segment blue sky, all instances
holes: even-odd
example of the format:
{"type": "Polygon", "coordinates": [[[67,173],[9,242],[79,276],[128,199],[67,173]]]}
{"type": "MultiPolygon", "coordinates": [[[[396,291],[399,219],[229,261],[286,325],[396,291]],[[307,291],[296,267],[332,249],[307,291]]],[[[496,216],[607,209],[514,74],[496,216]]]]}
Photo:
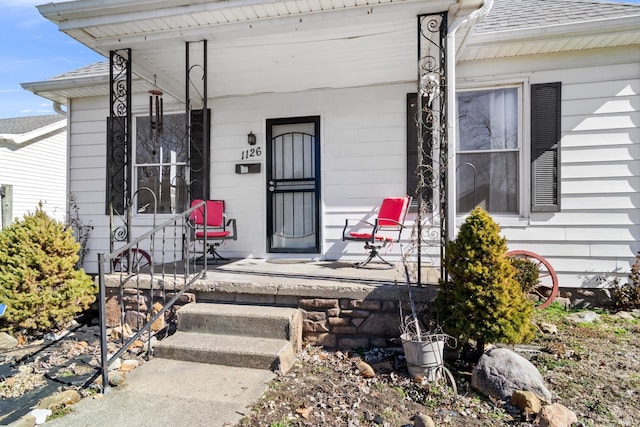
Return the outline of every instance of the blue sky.
{"type": "Polygon", "coordinates": [[[56,75],[99,61],[104,58],[65,34],[58,31],[57,26],[41,16],[35,6],[46,3],[51,0],[0,0],[0,92],[0,118],[19,117],[53,113],[52,102],[22,89],[20,83],[46,80],[56,75]]]}
{"type": "MultiPolygon", "coordinates": [[[[104,58],[58,30],[56,26],[41,16],[35,6],[51,0],[0,0],[0,91],[0,119],[5,118],[54,113],[51,102],[22,89],[20,83],[27,82],[44,81],[54,76],[104,59],[104,58]]],[[[626,0],[626,2],[640,3],[640,0],[626,0]]]]}

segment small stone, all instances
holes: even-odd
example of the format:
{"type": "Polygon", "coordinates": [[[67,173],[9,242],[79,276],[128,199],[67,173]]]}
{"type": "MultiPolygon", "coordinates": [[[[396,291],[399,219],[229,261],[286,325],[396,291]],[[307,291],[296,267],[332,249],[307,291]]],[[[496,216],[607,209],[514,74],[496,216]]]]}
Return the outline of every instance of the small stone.
{"type": "Polygon", "coordinates": [[[635,319],[634,315],[630,312],[626,311],[620,311],[616,313],[612,316],[612,317],[624,320],[633,320],[635,319]]]}
{"type": "Polygon", "coordinates": [[[536,421],[536,425],[540,427],[570,427],[573,423],[577,423],[578,421],[576,414],[560,403],[553,403],[542,408],[536,421]]]}
{"type": "Polygon", "coordinates": [[[414,427],[436,427],[436,425],[434,421],[430,416],[423,414],[418,414],[415,416],[414,423],[414,427]]]}
{"type": "Polygon", "coordinates": [[[13,349],[17,347],[19,343],[17,339],[5,332],[0,332],[0,350],[9,350],[13,349]]]}
{"type": "Polygon", "coordinates": [[[41,400],[38,404],[38,408],[43,409],[48,409],[52,411],[55,411],[76,403],[80,401],[81,397],[79,393],[75,390],[66,390],[47,397],[41,400]]]}
{"type": "Polygon", "coordinates": [[[135,369],[139,366],[139,364],[138,360],[132,359],[128,359],[130,360],[124,360],[121,364],[119,370],[123,372],[129,372],[135,369]]]}
{"type": "Polygon", "coordinates": [[[511,404],[518,408],[520,411],[525,412],[527,411],[537,414],[540,410],[542,406],[539,398],[533,392],[529,391],[517,390],[519,391],[514,391],[511,397],[511,404]]]}
{"type": "Polygon", "coordinates": [[[544,333],[548,334],[557,335],[558,333],[558,329],[556,325],[551,323],[544,322],[540,322],[538,325],[542,331],[544,333]]]}
{"type": "Polygon", "coordinates": [[[565,321],[566,320],[573,323],[591,323],[599,319],[600,315],[592,311],[586,310],[587,311],[582,311],[571,314],[565,317],[565,321]]]}
{"type": "MultiPolygon", "coordinates": [[[[108,368],[109,371],[116,370],[120,369],[121,365],[122,362],[120,358],[117,358],[111,362],[108,368]]],[[[112,356],[110,355],[109,354],[108,359],[112,356]]]]}
{"type": "Polygon", "coordinates": [[[361,360],[360,359],[357,363],[357,367],[361,375],[365,378],[371,378],[375,377],[375,372],[371,366],[365,362],[361,360]]]}
{"type": "Polygon", "coordinates": [[[113,372],[109,372],[108,379],[109,385],[115,387],[120,386],[124,384],[126,379],[126,375],[125,374],[118,371],[111,371],[113,372]]]}

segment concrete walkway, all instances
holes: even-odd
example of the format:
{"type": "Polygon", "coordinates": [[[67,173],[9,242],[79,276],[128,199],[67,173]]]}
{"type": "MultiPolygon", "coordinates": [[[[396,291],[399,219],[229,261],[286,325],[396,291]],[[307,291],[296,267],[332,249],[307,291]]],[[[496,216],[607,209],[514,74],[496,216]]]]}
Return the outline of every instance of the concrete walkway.
{"type": "Polygon", "coordinates": [[[275,378],[275,374],[266,370],[250,369],[179,361],[166,359],[154,358],[127,374],[126,385],[112,388],[108,394],[94,398],[85,398],[73,406],[73,412],[61,418],[45,423],[46,427],[60,426],[69,427],[100,427],[105,426],[132,427],[193,426],[230,427],[238,423],[267,388],[267,384],[275,378]]]}

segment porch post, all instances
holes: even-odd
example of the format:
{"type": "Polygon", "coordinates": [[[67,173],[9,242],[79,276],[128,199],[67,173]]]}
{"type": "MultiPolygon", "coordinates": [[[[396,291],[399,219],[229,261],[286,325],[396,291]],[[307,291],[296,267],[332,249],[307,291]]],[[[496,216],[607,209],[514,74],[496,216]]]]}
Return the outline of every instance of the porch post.
{"type": "Polygon", "coordinates": [[[107,151],[108,167],[107,198],[107,213],[110,218],[110,252],[114,251],[114,242],[119,241],[129,242],[131,237],[131,185],[133,167],[131,160],[132,77],[131,64],[131,49],[123,49],[110,52],[110,113],[107,125],[107,151]],[[117,216],[119,224],[115,225],[117,216]]]}
{"type": "Polygon", "coordinates": [[[444,269],[442,263],[447,236],[447,173],[448,165],[447,118],[447,91],[446,66],[450,58],[447,54],[447,12],[440,13],[418,16],[418,90],[417,109],[418,155],[416,172],[418,185],[416,192],[418,198],[417,233],[414,237],[417,241],[418,285],[421,286],[421,266],[424,217],[429,210],[432,217],[429,226],[432,230],[426,231],[427,238],[435,238],[433,243],[440,246],[441,274],[444,278],[444,269]],[[432,200],[424,201],[425,189],[431,189],[432,200]],[[440,227],[437,234],[436,227],[440,227]]]}

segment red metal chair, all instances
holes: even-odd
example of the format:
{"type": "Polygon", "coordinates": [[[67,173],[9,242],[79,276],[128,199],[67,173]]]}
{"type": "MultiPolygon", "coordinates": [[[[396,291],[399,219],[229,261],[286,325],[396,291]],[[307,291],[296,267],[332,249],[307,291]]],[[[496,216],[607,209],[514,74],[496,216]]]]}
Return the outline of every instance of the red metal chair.
{"type": "Polygon", "coordinates": [[[191,213],[190,220],[195,229],[194,236],[195,240],[199,240],[204,242],[206,233],[206,238],[207,252],[212,256],[214,261],[226,259],[217,252],[217,248],[226,240],[237,240],[236,220],[227,218],[225,211],[225,205],[223,200],[207,200],[204,204],[201,199],[196,199],[191,202],[191,207],[201,205],[191,213]]]}
{"type": "Polygon", "coordinates": [[[357,241],[364,242],[364,247],[369,253],[367,259],[354,265],[359,268],[364,267],[376,257],[389,266],[394,266],[382,257],[379,252],[380,249],[388,244],[400,241],[402,231],[405,227],[404,222],[412,198],[408,196],[385,198],[380,207],[377,217],[373,223],[361,220],[346,220],[342,235],[342,241],[357,241]],[[354,230],[354,226],[350,225],[350,221],[365,224],[364,231],[359,230],[354,230]]]}

